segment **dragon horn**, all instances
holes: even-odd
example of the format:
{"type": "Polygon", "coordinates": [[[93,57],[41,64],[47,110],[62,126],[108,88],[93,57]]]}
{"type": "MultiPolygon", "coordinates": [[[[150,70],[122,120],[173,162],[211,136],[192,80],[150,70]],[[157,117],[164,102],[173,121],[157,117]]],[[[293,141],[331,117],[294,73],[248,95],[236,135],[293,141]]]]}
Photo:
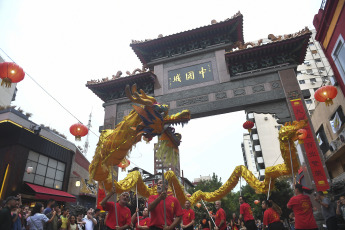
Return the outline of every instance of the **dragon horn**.
{"type": "Polygon", "coordinates": [[[138,92],[137,91],[137,87],[135,83],[133,86],[132,84],[132,91],[131,93],[129,85],[126,86],[125,91],[126,95],[132,102],[144,105],[151,106],[153,105],[153,102],[140,96],[138,92]]]}

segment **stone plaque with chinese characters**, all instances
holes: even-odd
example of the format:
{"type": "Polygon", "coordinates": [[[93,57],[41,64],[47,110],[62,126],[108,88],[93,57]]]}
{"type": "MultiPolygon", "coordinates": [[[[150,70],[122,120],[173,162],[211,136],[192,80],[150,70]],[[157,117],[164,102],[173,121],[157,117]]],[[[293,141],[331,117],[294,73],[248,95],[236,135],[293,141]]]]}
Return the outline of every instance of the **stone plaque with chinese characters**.
{"type": "Polygon", "coordinates": [[[212,63],[211,62],[207,62],[205,63],[199,64],[182,68],[174,70],[169,71],[168,74],[168,89],[173,89],[181,87],[188,86],[205,82],[213,81],[212,63]]]}

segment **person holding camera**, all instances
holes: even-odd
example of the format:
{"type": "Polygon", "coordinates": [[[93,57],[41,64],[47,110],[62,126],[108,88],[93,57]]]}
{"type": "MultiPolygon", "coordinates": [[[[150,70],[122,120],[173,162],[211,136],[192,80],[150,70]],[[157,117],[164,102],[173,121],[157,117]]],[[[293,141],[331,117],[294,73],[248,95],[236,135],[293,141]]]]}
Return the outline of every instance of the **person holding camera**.
{"type": "Polygon", "coordinates": [[[325,197],[322,191],[318,191],[315,195],[315,201],[316,201],[321,204],[322,214],[326,222],[327,229],[330,230],[336,230],[338,229],[337,224],[336,214],[334,205],[330,200],[329,198],[325,197]]]}
{"type": "Polygon", "coordinates": [[[344,223],[345,221],[345,196],[340,196],[338,201],[337,202],[336,214],[342,217],[344,223]]]}

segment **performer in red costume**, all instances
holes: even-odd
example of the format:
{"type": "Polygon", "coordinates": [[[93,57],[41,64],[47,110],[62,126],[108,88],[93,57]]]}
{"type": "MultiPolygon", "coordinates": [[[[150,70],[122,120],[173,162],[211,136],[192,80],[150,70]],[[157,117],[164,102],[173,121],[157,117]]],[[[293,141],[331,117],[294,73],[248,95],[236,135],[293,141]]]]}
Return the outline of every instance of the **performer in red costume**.
{"type": "Polygon", "coordinates": [[[185,203],[185,209],[183,209],[183,219],[182,228],[186,230],[193,230],[195,218],[195,213],[191,208],[190,209],[191,205],[190,201],[187,200],[185,203]]]}
{"type": "Polygon", "coordinates": [[[149,215],[148,208],[144,208],[143,212],[143,216],[139,216],[139,223],[138,225],[138,220],[137,215],[139,215],[139,209],[137,208],[135,213],[133,214],[132,219],[132,223],[135,227],[136,225],[136,230],[141,230],[139,229],[148,230],[149,228],[150,220],[149,215]]]}
{"type": "Polygon", "coordinates": [[[107,202],[110,197],[114,194],[116,193],[114,188],[102,201],[100,204],[105,211],[109,211],[106,219],[105,224],[108,230],[123,230],[129,228],[131,223],[131,213],[128,207],[126,206],[128,202],[129,198],[129,193],[127,192],[123,192],[120,196],[119,201],[120,202],[116,203],[117,210],[118,226],[116,226],[115,209],[114,202],[107,202]]]}
{"type": "Polygon", "coordinates": [[[225,211],[221,208],[221,202],[220,200],[215,202],[215,206],[217,210],[215,220],[216,227],[215,225],[215,230],[225,230],[226,228],[226,215],[225,211]]]}
{"type": "Polygon", "coordinates": [[[158,195],[151,195],[148,200],[149,205],[148,206],[148,211],[151,213],[150,230],[173,230],[181,221],[183,213],[181,206],[179,202],[175,197],[171,196],[167,196],[168,184],[166,180],[164,186],[162,180],[159,180],[157,184],[157,189],[158,195]],[[164,203],[165,201],[166,209],[166,216],[167,224],[165,227],[164,212],[164,203]]]}

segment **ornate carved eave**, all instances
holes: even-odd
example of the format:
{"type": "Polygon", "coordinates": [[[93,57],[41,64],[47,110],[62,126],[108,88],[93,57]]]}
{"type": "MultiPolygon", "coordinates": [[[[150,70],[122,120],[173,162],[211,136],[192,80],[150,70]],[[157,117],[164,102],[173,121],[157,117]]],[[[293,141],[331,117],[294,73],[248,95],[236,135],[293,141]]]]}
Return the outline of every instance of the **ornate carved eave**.
{"type": "Polygon", "coordinates": [[[102,100],[106,102],[114,99],[125,98],[125,86],[130,85],[137,84],[138,89],[142,89],[149,94],[153,93],[154,85],[156,79],[156,75],[152,72],[148,71],[150,72],[145,72],[125,77],[121,77],[109,80],[102,81],[96,82],[98,81],[90,81],[85,85],[102,100]]]}
{"type": "Polygon", "coordinates": [[[131,45],[130,45],[144,66],[153,61],[169,58],[175,56],[182,55],[189,52],[219,45],[229,44],[230,47],[234,42],[239,41],[243,42],[243,14],[237,13],[234,17],[218,23],[213,21],[211,25],[206,26],[183,32],[171,35],[165,37],[161,36],[158,38],[153,40],[137,41],[133,41],[131,45]]]}
{"type": "Polygon", "coordinates": [[[277,40],[270,43],[264,44],[255,45],[249,44],[252,46],[249,48],[245,47],[245,48],[238,50],[234,52],[229,52],[225,54],[226,62],[231,76],[242,73],[255,70],[268,68],[274,66],[288,63],[289,64],[301,64],[304,60],[308,43],[311,33],[308,31],[301,35],[294,37],[288,37],[283,40],[277,40]]]}

